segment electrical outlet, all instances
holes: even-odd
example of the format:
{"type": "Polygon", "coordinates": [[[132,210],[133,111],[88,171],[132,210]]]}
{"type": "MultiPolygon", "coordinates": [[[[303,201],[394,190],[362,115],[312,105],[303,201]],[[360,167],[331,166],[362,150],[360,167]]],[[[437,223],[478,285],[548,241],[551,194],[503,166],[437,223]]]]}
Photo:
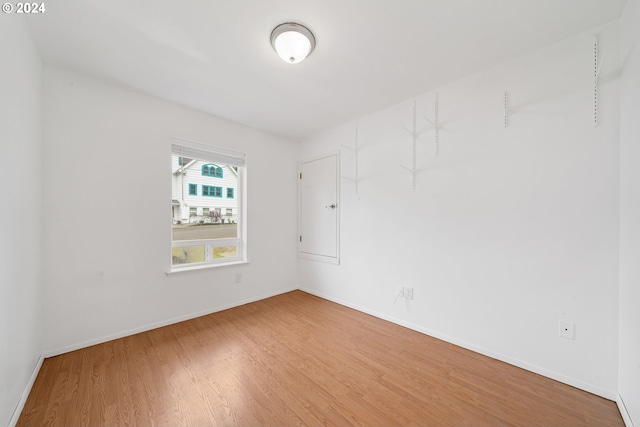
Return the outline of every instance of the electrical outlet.
{"type": "Polygon", "coordinates": [[[396,289],[396,293],[397,297],[404,298],[405,296],[405,291],[403,286],[398,285],[396,289]]]}
{"type": "Polygon", "coordinates": [[[413,288],[407,287],[405,289],[404,295],[406,299],[412,300],[413,298],[413,288]]]}
{"type": "Polygon", "coordinates": [[[242,274],[240,273],[236,273],[235,276],[235,284],[240,284],[242,281],[242,274]]]}
{"type": "Polygon", "coordinates": [[[558,332],[560,337],[566,338],[569,339],[575,339],[575,323],[571,323],[566,321],[559,320],[559,330],[558,332]]]}

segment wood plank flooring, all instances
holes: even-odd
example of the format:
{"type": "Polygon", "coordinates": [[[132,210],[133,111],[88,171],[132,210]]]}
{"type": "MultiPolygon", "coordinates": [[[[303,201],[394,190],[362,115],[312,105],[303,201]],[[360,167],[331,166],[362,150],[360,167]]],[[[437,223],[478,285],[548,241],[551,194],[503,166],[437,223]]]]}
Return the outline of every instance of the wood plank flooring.
{"type": "Polygon", "coordinates": [[[560,383],[299,291],[295,291],[265,300],[51,358],[45,360],[17,425],[25,426],[469,426],[624,426],[615,403],[560,383]]]}

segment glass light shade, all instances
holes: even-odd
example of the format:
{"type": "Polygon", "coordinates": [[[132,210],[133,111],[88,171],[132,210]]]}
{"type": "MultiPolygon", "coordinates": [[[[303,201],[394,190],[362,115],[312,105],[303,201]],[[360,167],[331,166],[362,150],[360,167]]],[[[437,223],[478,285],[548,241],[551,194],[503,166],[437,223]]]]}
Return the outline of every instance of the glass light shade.
{"type": "Polygon", "coordinates": [[[302,34],[294,31],[287,31],[277,36],[274,45],[275,49],[278,54],[285,62],[298,63],[305,59],[310,52],[311,44],[309,40],[302,34]]]}
{"type": "Polygon", "coordinates": [[[299,24],[293,23],[286,23],[280,25],[274,29],[271,35],[271,43],[274,49],[285,62],[294,64],[303,61],[313,50],[315,46],[315,38],[311,32],[305,27],[299,24]]]}

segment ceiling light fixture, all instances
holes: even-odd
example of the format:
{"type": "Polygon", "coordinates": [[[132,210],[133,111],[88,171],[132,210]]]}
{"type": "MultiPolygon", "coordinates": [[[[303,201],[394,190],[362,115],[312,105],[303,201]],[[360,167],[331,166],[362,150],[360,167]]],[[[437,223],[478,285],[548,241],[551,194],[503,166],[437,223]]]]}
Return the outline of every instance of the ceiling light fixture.
{"type": "Polygon", "coordinates": [[[316,42],[313,33],[307,28],[301,24],[288,22],[281,24],[274,28],[271,34],[270,40],[274,49],[285,62],[294,64],[301,62],[314,50],[316,42]]]}

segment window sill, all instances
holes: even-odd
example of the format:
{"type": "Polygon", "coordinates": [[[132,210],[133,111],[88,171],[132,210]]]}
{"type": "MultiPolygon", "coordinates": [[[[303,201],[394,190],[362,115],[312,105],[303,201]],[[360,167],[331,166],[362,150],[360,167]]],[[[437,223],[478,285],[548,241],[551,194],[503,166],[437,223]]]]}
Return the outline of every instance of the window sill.
{"type": "Polygon", "coordinates": [[[225,263],[209,264],[190,267],[185,267],[173,270],[166,272],[166,276],[171,276],[179,274],[184,273],[215,268],[220,268],[234,266],[249,264],[251,261],[244,260],[242,261],[237,261],[225,263]]]}

